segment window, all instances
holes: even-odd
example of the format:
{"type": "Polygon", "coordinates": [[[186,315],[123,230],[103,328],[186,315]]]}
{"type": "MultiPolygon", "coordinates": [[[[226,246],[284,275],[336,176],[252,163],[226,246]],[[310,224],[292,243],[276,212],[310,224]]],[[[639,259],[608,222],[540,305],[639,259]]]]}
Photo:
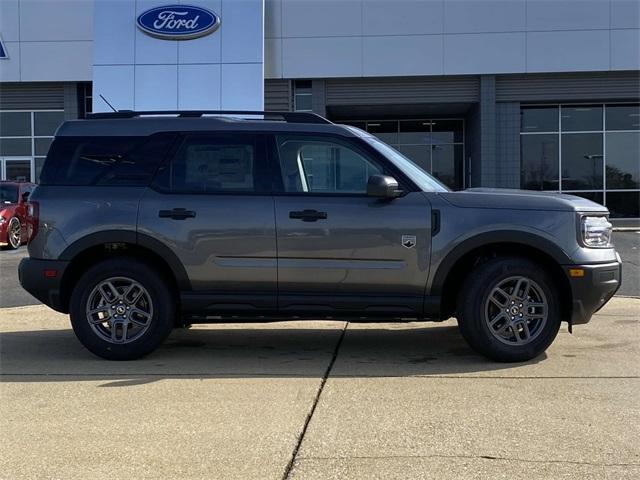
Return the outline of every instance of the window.
{"type": "Polygon", "coordinates": [[[544,132],[558,132],[558,107],[542,107],[540,108],[526,108],[521,111],[521,131],[524,133],[529,133],[533,132],[537,133],[544,132]]]}
{"type": "Polygon", "coordinates": [[[565,132],[576,131],[601,131],[603,123],[603,106],[579,106],[573,107],[564,105],[561,109],[561,130],[565,132]]]}
{"type": "Polygon", "coordinates": [[[171,162],[162,168],[155,183],[161,188],[177,193],[216,193],[235,192],[242,193],[267,191],[269,187],[268,175],[264,171],[268,167],[258,160],[258,140],[248,135],[193,135],[185,138],[171,162]]]}
{"type": "Polygon", "coordinates": [[[638,217],[638,198],[640,191],[640,104],[599,104],[595,105],[564,105],[523,107],[521,111],[521,188],[540,190],[560,191],[581,196],[606,205],[611,212],[612,217],[638,217]]]}
{"type": "Polygon", "coordinates": [[[562,187],[564,191],[577,190],[595,190],[603,188],[603,153],[602,134],[598,133],[563,135],[562,138],[561,154],[562,158],[562,187]]]}
{"type": "Polygon", "coordinates": [[[312,82],[309,80],[296,80],[294,83],[294,110],[302,112],[312,112],[312,82]]]}
{"type": "Polygon", "coordinates": [[[159,134],[148,137],[59,137],[55,140],[42,168],[41,183],[51,185],[116,185],[143,186],[149,183],[157,167],[162,161],[175,138],[174,134],[159,134]]]}
{"type": "Polygon", "coordinates": [[[5,160],[5,179],[10,181],[23,182],[29,182],[31,177],[31,160],[5,160]]]}
{"type": "Polygon", "coordinates": [[[640,132],[608,132],[605,134],[606,144],[606,156],[607,160],[606,171],[606,181],[608,189],[640,189],[640,132]]]}
{"type": "Polygon", "coordinates": [[[559,139],[558,134],[543,134],[539,135],[532,135],[522,136],[521,141],[521,187],[526,189],[539,190],[553,190],[558,189],[558,162],[559,150],[558,152],[559,139]]]}
{"type": "Polygon", "coordinates": [[[20,179],[27,182],[39,180],[39,171],[36,167],[36,163],[41,163],[42,157],[46,156],[56,130],[64,120],[64,112],[60,110],[32,111],[0,111],[0,172],[2,172],[2,179],[20,179]]]}
{"type": "Polygon", "coordinates": [[[284,136],[277,136],[277,141],[284,191],[291,192],[365,194],[369,176],[378,174],[382,174],[382,168],[375,164],[361,153],[337,139],[329,139],[320,137],[284,136]]]}
{"type": "Polygon", "coordinates": [[[77,90],[77,94],[79,113],[79,118],[86,118],[87,114],[92,113],[92,82],[84,82],[82,83],[78,83],[77,90]]]}
{"type": "Polygon", "coordinates": [[[0,186],[0,204],[9,204],[18,202],[18,188],[16,185],[2,184],[0,186]]]}

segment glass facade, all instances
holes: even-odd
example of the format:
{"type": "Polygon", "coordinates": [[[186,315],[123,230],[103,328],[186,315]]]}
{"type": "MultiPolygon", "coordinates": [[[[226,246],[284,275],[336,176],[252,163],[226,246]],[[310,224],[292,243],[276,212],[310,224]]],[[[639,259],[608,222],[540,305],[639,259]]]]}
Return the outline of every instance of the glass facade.
{"type": "Polygon", "coordinates": [[[450,188],[456,190],[464,189],[464,121],[457,119],[420,119],[416,120],[393,120],[344,122],[367,131],[395,148],[423,169],[433,175],[450,188]]]}
{"type": "Polygon", "coordinates": [[[0,179],[5,180],[32,182],[37,182],[46,155],[53,139],[53,135],[58,127],[64,120],[64,112],[60,110],[43,110],[39,111],[0,111],[0,179]]]}
{"type": "Polygon", "coordinates": [[[605,205],[610,209],[612,218],[640,218],[640,104],[590,104],[585,105],[563,105],[523,106],[521,110],[521,188],[536,190],[559,191],[584,197],[605,205]]]}

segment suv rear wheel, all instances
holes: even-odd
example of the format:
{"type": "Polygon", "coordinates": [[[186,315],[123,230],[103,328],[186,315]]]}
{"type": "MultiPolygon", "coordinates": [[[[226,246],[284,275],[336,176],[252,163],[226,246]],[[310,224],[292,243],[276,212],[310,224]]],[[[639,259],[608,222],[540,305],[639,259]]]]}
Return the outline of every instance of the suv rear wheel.
{"type": "Polygon", "coordinates": [[[558,296],[555,284],[548,273],[530,260],[515,257],[503,258],[493,259],[477,267],[467,278],[458,297],[457,310],[460,332],[474,350],[496,361],[509,362],[525,361],[537,357],[553,342],[561,326],[558,296]]]}
{"type": "Polygon", "coordinates": [[[82,344],[93,353],[103,358],[115,360],[129,360],[139,358],[155,350],[170,333],[174,324],[175,306],[173,296],[160,273],[147,264],[131,258],[122,257],[106,260],[90,268],[78,281],[71,296],[70,314],[73,330],[82,344]]]}

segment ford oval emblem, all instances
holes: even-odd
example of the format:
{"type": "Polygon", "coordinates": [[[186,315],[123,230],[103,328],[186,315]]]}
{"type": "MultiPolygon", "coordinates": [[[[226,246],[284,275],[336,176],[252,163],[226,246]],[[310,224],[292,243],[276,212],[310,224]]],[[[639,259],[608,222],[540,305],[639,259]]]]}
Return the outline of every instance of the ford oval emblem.
{"type": "Polygon", "coordinates": [[[196,38],[210,34],[220,26],[220,19],[218,15],[206,9],[200,7],[185,5],[169,5],[167,6],[155,7],[144,12],[137,17],[137,24],[140,29],[147,34],[157,38],[169,40],[187,40],[196,38]]]}

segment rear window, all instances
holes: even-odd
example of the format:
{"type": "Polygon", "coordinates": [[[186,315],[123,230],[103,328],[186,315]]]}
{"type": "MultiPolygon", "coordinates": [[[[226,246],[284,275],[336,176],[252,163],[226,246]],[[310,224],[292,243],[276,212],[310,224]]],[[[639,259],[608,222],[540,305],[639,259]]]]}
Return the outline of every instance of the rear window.
{"type": "Polygon", "coordinates": [[[158,166],[163,160],[175,138],[174,134],[163,133],[145,137],[58,137],[54,140],[44,164],[39,183],[45,185],[103,185],[144,186],[149,184],[158,166]]]}

